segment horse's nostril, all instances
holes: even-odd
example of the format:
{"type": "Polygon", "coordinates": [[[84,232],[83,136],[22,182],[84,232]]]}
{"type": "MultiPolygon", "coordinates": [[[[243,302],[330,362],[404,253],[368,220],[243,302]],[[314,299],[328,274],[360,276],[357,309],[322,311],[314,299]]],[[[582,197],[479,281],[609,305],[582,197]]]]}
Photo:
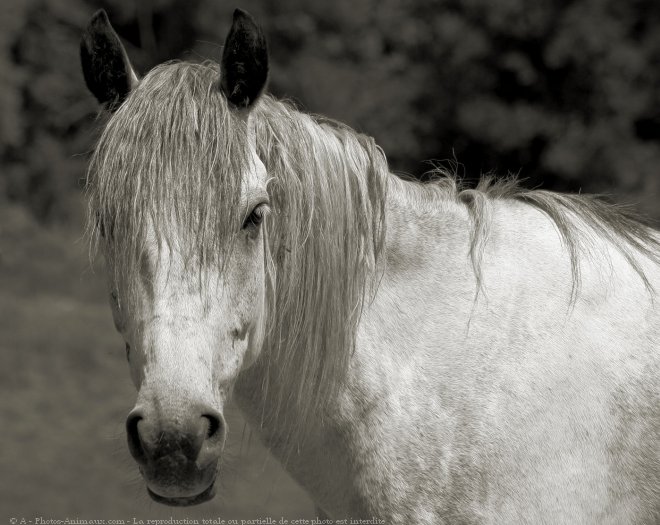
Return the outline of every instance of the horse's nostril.
{"type": "Polygon", "coordinates": [[[141,464],[146,463],[146,455],[140,435],[138,426],[139,422],[143,419],[141,413],[133,411],[128,417],[126,423],[126,427],[129,450],[137,462],[141,464]]]}
{"type": "Polygon", "coordinates": [[[207,426],[206,439],[213,439],[217,434],[221,432],[222,428],[222,421],[220,416],[213,414],[205,414],[201,416],[207,420],[207,426]]]}
{"type": "Polygon", "coordinates": [[[226,430],[226,424],[221,413],[214,410],[205,410],[202,415],[202,421],[205,426],[205,433],[203,441],[196,460],[197,465],[201,468],[216,463],[224,446],[226,430]]]}

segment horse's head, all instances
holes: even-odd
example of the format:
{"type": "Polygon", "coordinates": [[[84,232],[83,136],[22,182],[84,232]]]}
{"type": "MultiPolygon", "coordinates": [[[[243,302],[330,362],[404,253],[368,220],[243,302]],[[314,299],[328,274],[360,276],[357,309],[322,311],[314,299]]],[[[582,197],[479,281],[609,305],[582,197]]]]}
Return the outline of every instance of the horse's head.
{"type": "Polygon", "coordinates": [[[80,43],[84,76],[90,90],[112,114],[92,158],[89,175],[90,201],[100,244],[107,264],[114,321],[125,342],[132,378],[138,390],[137,404],[127,417],[126,426],[130,451],[139,465],[153,500],[174,505],[190,505],[211,499],[227,429],[222,410],[238,374],[256,360],[263,344],[267,268],[262,220],[268,209],[265,168],[256,154],[248,112],[263,89],[267,78],[267,54],[264,36],[248,14],[236,10],[219,69],[216,65],[175,63],[160,66],[139,80],[104,12],[95,14],[80,43]]]}

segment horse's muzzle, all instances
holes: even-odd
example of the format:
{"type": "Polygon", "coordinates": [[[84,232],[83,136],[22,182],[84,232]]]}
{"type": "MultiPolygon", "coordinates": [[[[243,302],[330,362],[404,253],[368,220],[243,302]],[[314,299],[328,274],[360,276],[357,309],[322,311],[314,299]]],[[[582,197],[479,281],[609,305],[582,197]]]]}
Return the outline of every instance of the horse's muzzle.
{"type": "Polygon", "coordinates": [[[147,486],[147,490],[151,498],[155,501],[162,504],[173,506],[191,506],[203,503],[211,499],[215,496],[215,484],[213,481],[206,490],[195,496],[185,497],[164,497],[154,492],[147,486]]]}
{"type": "Polygon", "coordinates": [[[147,484],[150,497],[160,503],[178,506],[186,506],[198,504],[210,499],[215,495],[214,484],[218,468],[218,463],[224,442],[226,424],[221,414],[213,409],[187,411],[185,418],[179,415],[165,419],[162,414],[158,416],[143,408],[136,408],[129,414],[126,424],[129,450],[140,466],[140,470],[147,484]],[[189,416],[190,411],[195,415],[189,416]]]}

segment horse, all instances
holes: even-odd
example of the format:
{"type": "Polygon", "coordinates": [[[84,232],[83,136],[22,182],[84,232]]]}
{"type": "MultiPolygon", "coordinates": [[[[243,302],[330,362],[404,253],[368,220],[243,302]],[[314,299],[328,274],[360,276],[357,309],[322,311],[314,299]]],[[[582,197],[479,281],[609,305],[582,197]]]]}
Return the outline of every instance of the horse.
{"type": "Polygon", "coordinates": [[[486,178],[469,189],[450,173],[438,172],[431,182],[414,182],[391,173],[385,155],[372,139],[330,119],[308,114],[265,92],[269,66],[265,35],[250,15],[237,9],[219,63],[174,61],[157,66],[140,78],[104,12],[95,13],[81,40],[81,62],[86,83],[108,116],[90,160],[87,180],[91,242],[105,257],[114,324],[124,340],[137,400],[126,421],[127,443],[155,502],[183,506],[201,503],[214,497],[228,428],[222,412],[232,398],[260,440],[309,494],[323,517],[395,524],[658,524],[660,517],[660,236],[630,213],[594,197],[523,189],[515,180],[486,178]]]}

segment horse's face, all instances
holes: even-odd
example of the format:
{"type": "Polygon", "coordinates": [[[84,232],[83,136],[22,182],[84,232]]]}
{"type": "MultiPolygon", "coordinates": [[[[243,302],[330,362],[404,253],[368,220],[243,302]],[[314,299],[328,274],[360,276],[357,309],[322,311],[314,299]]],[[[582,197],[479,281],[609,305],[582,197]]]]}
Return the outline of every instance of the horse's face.
{"type": "MultiPolygon", "coordinates": [[[[162,502],[181,505],[199,502],[213,496],[213,485],[227,430],[223,409],[235,379],[241,370],[252,364],[260,351],[263,342],[265,291],[264,243],[261,220],[268,207],[263,163],[255,159],[243,199],[249,212],[221,267],[191,267],[177,250],[154,240],[145,246],[139,272],[133,279],[120,280],[111,287],[111,303],[116,326],[126,341],[127,356],[133,381],[138,391],[137,403],[127,418],[126,426],[130,451],[138,463],[153,498],[162,502]],[[130,294],[137,297],[124,307],[119,301],[130,294]]],[[[113,261],[109,260],[108,265],[113,273],[113,261]]],[[[105,242],[122,242],[116,238],[105,242]]]]}
{"type": "MultiPolygon", "coordinates": [[[[262,219],[268,208],[265,168],[256,155],[254,145],[248,141],[248,172],[241,177],[240,199],[241,218],[220,264],[205,264],[179,247],[186,246],[185,232],[176,224],[156,224],[148,218],[137,270],[123,274],[114,254],[121,254],[122,235],[102,231],[111,286],[110,295],[115,325],[124,338],[133,381],[138,391],[137,402],[126,421],[129,449],[139,465],[153,500],[173,505],[191,505],[211,499],[227,430],[223,409],[238,374],[253,363],[261,349],[264,335],[266,275],[262,219]],[[155,232],[168,231],[166,243],[155,232]]],[[[225,48],[222,66],[222,92],[247,120],[247,110],[262,89],[266,78],[265,50],[263,36],[248,15],[237,11],[225,48]],[[246,47],[251,53],[241,53],[246,47]]],[[[111,109],[126,96],[137,78],[127,61],[125,53],[103,13],[97,13],[82,41],[83,68],[88,85],[100,101],[111,109]],[[107,72],[108,68],[119,67],[121,71],[107,72]]]]}

